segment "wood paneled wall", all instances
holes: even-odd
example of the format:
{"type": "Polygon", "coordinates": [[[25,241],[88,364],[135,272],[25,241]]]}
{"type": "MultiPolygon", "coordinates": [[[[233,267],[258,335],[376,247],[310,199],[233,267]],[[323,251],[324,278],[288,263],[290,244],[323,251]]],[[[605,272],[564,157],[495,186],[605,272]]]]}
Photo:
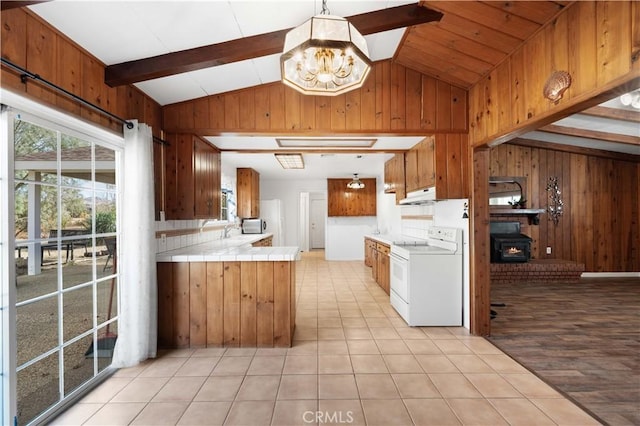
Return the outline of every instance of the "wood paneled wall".
{"type": "Polygon", "coordinates": [[[390,62],[388,60],[375,63],[370,75],[362,88],[334,97],[302,95],[279,82],[169,105],[163,107],[164,128],[168,131],[213,135],[228,132],[272,134],[311,133],[351,133],[424,134],[438,132],[467,132],[467,91],[390,62]]]}
{"type": "Polygon", "coordinates": [[[358,189],[351,189],[346,186],[353,179],[347,179],[331,178],[327,180],[328,204],[328,217],[353,216],[377,216],[377,201],[376,178],[360,178],[361,182],[365,184],[364,188],[358,189]]]}
{"type": "Polygon", "coordinates": [[[549,24],[537,33],[469,91],[470,133],[472,145],[477,146],[494,141],[506,140],[555,120],[554,114],[576,112],[571,109],[583,109],[585,101],[592,99],[592,105],[615,95],[605,95],[624,83],[635,89],[640,81],[640,3],[631,1],[578,1],[571,5],[549,24]],[[548,78],[554,70],[567,70],[572,78],[572,83],[562,99],[555,103],[544,98],[543,89],[548,78]]]}
{"type": "Polygon", "coordinates": [[[161,262],[157,263],[158,279],[158,344],[160,348],[239,347],[291,347],[295,324],[295,261],[230,261],[226,262],[161,262]]]}
{"type": "Polygon", "coordinates": [[[640,211],[638,188],[640,181],[638,162],[614,159],[534,147],[520,146],[506,143],[490,150],[490,175],[501,176],[523,176],[527,177],[526,196],[528,207],[547,209],[550,195],[546,189],[550,177],[558,177],[564,212],[556,226],[547,214],[542,214],[539,225],[530,225],[523,227],[523,232],[533,238],[532,257],[539,259],[564,259],[584,263],[587,272],[631,272],[640,270],[640,226],[638,222],[640,211]],[[552,255],[546,255],[546,247],[552,247],[552,255]]]}
{"type": "MultiPolygon", "coordinates": [[[[102,108],[123,119],[136,119],[152,126],[154,135],[159,137],[161,133],[161,106],[133,86],[109,87],[104,82],[104,65],[94,57],[25,8],[14,8],[2,11],[1,48],[2,57],[102,108]]],[[[48,105],[108,128],[118,131],[122,131],[122,124],[78,103],[63,94],[58,94],[30,78],[26,84],[21,83],[19,74],[3,66],[0,77],[2,87],[32,98],[48,105]]]]}

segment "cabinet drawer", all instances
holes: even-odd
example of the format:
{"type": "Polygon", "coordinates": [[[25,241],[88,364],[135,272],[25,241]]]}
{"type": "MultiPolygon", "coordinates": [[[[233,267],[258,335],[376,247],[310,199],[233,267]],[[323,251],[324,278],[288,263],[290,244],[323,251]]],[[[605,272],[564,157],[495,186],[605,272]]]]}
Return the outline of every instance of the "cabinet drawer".
{"type": "Polygon", "coordinates": [[[377,248],[376,246],[377,251],[378,251],[385,254],[385,255],[389,255],[390,253],[390,246],[380,243],[377,243],[377,248]]]}

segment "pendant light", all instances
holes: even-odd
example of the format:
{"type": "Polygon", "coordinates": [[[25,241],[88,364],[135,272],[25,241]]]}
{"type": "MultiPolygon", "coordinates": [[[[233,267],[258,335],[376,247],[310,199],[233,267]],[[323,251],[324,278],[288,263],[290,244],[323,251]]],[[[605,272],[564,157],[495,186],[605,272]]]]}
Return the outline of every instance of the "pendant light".
{"type": "Polygon", "coordinates": [[[281,66],[282,82],[303,94],[333,96],[361,87],[369,74],[371,67],[366,40],[354,26],[342,17],[331,15],[324,0],[322,4],[322,12],[287,33],[283,50],[280,60],[281,66]]]}
{"type": "Polygon", "coordinates": [[[365,184],[358,178],[358,174],[356,173],[355,173],[353,178],[348,184],[347,182],[347,187],[350,189],[361,189],[365,187],[365,184]]]}

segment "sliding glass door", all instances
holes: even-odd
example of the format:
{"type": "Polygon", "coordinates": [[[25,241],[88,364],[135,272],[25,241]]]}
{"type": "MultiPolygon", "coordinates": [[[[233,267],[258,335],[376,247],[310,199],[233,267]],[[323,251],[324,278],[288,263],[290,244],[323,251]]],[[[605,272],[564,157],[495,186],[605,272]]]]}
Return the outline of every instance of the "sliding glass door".
{"type": "MultiPolygon", "coordinates": [[[[118,330],[118,289],[120,278],[118,271],[119,188],[117,171],[122,150],[76,130],[24,113],[13,112],[6,117],[13,158],[12,182],[2,182],[13,190],[13,253],[8,254],[15,270],[13,283],[3,282],[3,293],[11,295],[14,312],[9,318],[17,345],[8,351],[15,364],[15,404],[18,424],[24,425],[45,416],[72,396],[86,388],[110,366],[118,330]]],[[[7,355],[3,347],[3,357],[7,355]]]]}

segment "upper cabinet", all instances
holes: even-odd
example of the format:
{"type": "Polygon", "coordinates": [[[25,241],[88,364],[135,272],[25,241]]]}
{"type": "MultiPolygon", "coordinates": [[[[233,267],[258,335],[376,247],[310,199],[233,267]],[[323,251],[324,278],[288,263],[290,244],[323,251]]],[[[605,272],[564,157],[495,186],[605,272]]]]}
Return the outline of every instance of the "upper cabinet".
{"type": "Polygon", "coordinates": [[[384,179],[385,181],[385,193],[396,193],[396,202],[406,197],[405,182],[405,153],[400,153],[395,155],[385,163],[384,179]]]}
{"type": "Polygon", "coordinates": [[[168,134],[166,138],[169,144],[165,149],[165,216],[167,220],[184,220],[204,218],[220,218],[220,186],[221,178],[220,155],[219,151],[207,142],[192,134],[168,134]]]}
{"type": "Polygon", "coordinates": [[[468,146],[467,142],[468,138],[466,134],[439,134],[427,137],[405,153],[405,181],[406,193],[435,186],[437,199],[444,199],[469,198],[469,192],[468,182],[469,170],[468,146]]]}
{"type": "Polygon", "coordinates": [[[339,216],[377,216],[376,205],[376,178],[361,179],[360,179],[366,186],[361,189],[351,189],[346,186],[352,179],[327,179],[328,199],[328,216],[332,217],[339,216]]]}
{"type": "Polygon", "coordinates": [[[435,186],[435,167],[434,163],[435,155],[435,137],[431,136],[424,139],[409,150],[405,158],[406,182],[406,191],[409,192],[431,187],[435,186]]]}
{"type": "Polygon", "coordinates": [[[259,173],[253,169],[249,168],[238,168],[237,171],[237,216],[241,218],[256,218],[260,216],[260,190],[259,173]]]}
{"type": "Polygon", "coordinates": [[[194,147],[193,158],[194,162],[195,214],[195,218],[219,218],[220,214],[221,174],[221,155],[217,150],[208,143],[198,138],[194,139],[194,147]]]}

